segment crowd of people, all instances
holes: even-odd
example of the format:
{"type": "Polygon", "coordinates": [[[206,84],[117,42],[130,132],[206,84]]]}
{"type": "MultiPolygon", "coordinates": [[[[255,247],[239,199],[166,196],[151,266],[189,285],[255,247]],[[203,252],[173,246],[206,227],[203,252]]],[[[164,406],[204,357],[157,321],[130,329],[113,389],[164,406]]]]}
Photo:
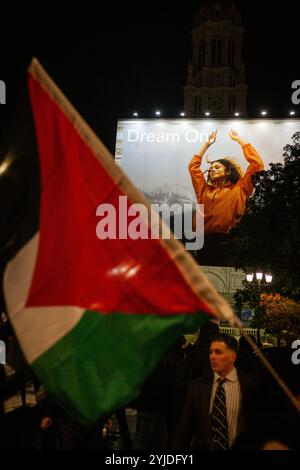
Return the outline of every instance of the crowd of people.
{"type": "MultiPolygon", "coordinates": [[[[125,409],[117,410],[114,415],[123,449],[150,450],[227,450],[300,449],[300,415],[266,371],[243,336],[237,344],[236,338],[219,333],[216,323],[209,322],[202,327],[195,343],[187,345],[184,336],[172,346],[142,386],[138,398],[127,405],[136,411],[136,423],[134,435],[129,432],[125,409]]],[[[76,422],[68,416],[53,402],[26,363],[8,321],[0,326],[0,337],[7,345],[6,364],[0,365],[0,398],[1,402],[0,425],[0,449],[73,450],[103,450],[113,448],[116,437],[113,429],[112,416],[106,416],[93,426],[87,427],[76,422]]],[[[300,399],[300,374],[286,362],[286,358],[280,362],[277,355],[277,364],[292,390],[300,399]]]]}

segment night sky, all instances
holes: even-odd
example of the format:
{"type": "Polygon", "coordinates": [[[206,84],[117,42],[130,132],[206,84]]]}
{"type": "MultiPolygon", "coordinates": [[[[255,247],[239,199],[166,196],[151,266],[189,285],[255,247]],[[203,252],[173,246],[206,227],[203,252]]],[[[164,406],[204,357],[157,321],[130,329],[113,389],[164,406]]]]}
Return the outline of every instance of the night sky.
{"type": "MultiPolygon", "coordinates": [[[[141,117],[152,117],[155,110],[160,109],[165,117],[177,117],[183,109],[183,86],[185,82],[187,65],[191,57],[191,31],[195,14],[201,6],[201,0],[181,2],[166,1],[136,2],[123,1],[97,4],[88,0],[75,4],[71,2],[14,2],[1,8],[0,51],[0,79],[7,83],[7,105],[0,107],[1,123],[14,103],[19,84],[32,55],[36,56],[68,97],[109,148],[113,152],[117,119],[131,117],[134,111],[138,111],[141,117]]],[[[256,0],[252,1],[236,1],[242,10],[246,31],[243,55],[249,89],[248,96],[248,115],[256,118],[264,107],[271,117],[286,117],[292,108],[300,115],[300,105],[295,107],[291,102],[291,82],[300,78],[299,63],[299,16],[300,8],[295,1],[288,0],[280,4],[256,0]]]]}

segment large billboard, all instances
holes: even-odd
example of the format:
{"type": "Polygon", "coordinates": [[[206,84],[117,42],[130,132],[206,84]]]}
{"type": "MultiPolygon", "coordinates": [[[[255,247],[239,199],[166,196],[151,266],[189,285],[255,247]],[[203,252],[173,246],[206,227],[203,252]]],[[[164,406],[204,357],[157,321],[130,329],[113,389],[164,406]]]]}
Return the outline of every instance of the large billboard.
{"type": "MultiPolygon", "coordinates": [[[[172,193],[177,201],[191,201],[196,200],[188,168],[189,163],[195,153],[199,152],[204,142],[213,131],[218,130],[217,141],[209,148],[207,155],[210,161],[229,156],[235,158],[241,167],[245,171],[248,165],[238,145],[228,137],[228,132],[232,129],[237,131],[243,140],[252,144],[260,155],[267,169],[270,163],[282,162],[283,147],[291,142],[292,135],[300,129],[300,120],[296,119],[284,120],[271,120],[267,119],[249,120],[161,120],[123,120],[118,122],[116,153],[116,160],[138,188],[152,200],[160,197],[168,199],[172,193]]],[[[204,172],[210,168],[204,157],[202,168],[204,172]]]]}
{"type": "Polygon", "coordinates": [[[252,178],[253,174],[269,167],[270,163],[283,163],[283,148],[292,142],[292,137],[295,132],[300,131],[300,119],[280,120],[262,119],[243,119],[199,119],[189,120],[139,119],[119,121],[118,125],[116,149],[116,160],[134,183],[152,204],[164,204],[177,207],[178,217],[188,206],[195,207],[196,203],[203,204],[205,235],[218,235],[227,234],[239,221],[245,210],[247,202],[253,191],[252,178]]]}

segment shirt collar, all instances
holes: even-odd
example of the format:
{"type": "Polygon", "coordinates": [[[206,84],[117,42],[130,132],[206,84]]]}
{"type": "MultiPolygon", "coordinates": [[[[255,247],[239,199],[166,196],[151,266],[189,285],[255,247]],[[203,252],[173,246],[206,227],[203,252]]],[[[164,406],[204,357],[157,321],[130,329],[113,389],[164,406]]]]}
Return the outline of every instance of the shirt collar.
{"type": "MultiPolygon", "coordinates": [[[[238,381],[238,377],[236,368],[235,367],[227,374],[228,375],[224,378],[228,381],[232,382],[236,382],[238,381]]],[[[220,379],[221,378],[219,374],[215,372],[214,373],[214,383],[218,382],[220,379]]]]}

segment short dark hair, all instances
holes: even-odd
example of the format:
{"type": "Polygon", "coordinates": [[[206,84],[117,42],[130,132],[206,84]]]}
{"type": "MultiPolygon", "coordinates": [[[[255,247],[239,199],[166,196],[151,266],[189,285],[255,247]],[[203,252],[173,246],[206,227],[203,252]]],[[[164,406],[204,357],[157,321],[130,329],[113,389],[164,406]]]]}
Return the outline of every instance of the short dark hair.
{"type": "MultiPolygon", "coordinates": [[[[239,352],[253,352],[253,348],[252,347],[247,340],[245,336],[241,336],[239,340],[239,352]]],[[[249,336],[256,345],[256,339],[254,335],[249,335],[249,336]]]]}
{"type": "Polygon", "coordinates": [[[214,342],[221,342],[225,343],[228,348],[237,353],[238,351],[238,343],[236,339],[232,336],[225,334],[219,333],[221,334],[215,335],[211,338],[210,345],[214,342]]]}

